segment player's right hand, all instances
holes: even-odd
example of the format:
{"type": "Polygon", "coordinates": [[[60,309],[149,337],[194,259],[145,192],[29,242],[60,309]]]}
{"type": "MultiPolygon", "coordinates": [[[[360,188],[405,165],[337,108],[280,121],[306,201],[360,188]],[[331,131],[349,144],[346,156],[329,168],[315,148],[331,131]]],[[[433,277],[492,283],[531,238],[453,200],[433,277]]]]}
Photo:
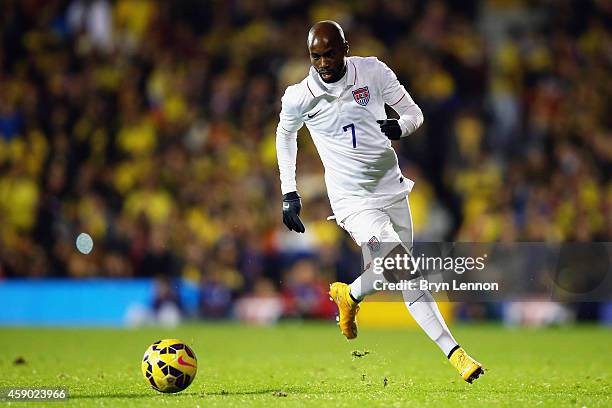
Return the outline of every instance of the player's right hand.
{"type": "Polygon", "coordinates": [[[305,233],[305,228],[299,216],[301,209],[301,202],[299,194],[296,192],[291,192],[283,195],[283,208],[282,206],[283,214],[283,222],[287,227],[291,231],[295,231],[299,233],[305,233]]]}

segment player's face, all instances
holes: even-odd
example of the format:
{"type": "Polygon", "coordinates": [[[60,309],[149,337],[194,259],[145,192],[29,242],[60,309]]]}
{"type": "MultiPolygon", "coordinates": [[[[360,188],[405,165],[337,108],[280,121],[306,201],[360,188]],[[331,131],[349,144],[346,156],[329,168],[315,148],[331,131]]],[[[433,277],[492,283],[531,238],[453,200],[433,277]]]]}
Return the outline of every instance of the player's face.
{"type": "Polygon", "coordinates": [[[345,59],[348,47],[347,44],[331,44],[326,41],[318,41],[315,39],[311,44],[309,48],[311,63],[318,73],[323,81],[327,83],[337,82],[343,75],[345,67],[345,59]]]}

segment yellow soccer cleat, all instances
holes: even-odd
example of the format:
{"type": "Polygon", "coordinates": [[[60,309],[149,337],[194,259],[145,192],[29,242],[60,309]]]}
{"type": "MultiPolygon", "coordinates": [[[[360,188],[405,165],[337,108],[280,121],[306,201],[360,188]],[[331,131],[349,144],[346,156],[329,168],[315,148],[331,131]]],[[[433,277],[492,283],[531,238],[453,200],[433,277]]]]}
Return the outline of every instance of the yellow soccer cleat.
{"type": "Polygon", "coordinates": [[[347,339],[354,339],[357,335],[357,331],[356,316],[359,310],[359,305],[350,297],[350,286],[344,283],[336,282],[331,284],[329,294],[330,298],[335,302],[338,307],[339,315],[339,325],[342,332],[347,339]]]}
{"type": "Polygon", "coordinates": [[[449,358],[450,363],[456,368],[464,380],[470,384],[481,375],[485,373],[484,372],[482,365],[467,354],[463,348],[457,347],[451,354],[449,358]]]}

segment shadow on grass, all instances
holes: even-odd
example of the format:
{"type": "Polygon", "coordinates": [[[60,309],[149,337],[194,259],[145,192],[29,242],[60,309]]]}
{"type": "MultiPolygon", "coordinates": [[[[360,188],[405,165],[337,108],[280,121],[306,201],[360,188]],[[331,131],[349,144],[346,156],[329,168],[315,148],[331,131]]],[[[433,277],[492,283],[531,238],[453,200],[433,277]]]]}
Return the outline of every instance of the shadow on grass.
{"type": "Polygon", "coordinates": [[[309,394],[337,394],[350,393],[352,390],[335,389],[337,390],[320,390],[310,387],[297,387],[280,387],[256,390],[220,391],[206,391],[202,392],[202,396],[229,396],[252,395],[273,395],[277,392],[283,392],[288,395],[309,394]]]}
{"type": "Polygon", "coordinates": [[[128,399],[143,398],[158,398],[162,395],[170,395],[178,397],[183,396],[189,396],[193,397],[204,396],[204,394],[195,392],[187,393],[176,393],[174,394],[168,393],[148,392],[146,393],[115,393],[109,394],[84,394],[70,395],[69,400],[76,399],[107,399],[124,398],[128,399]]]}
{"type": "Polygon", "coordinates": [[[295,391],[290,389],[286,390],[277,388],[271,388],[267,389],[255,390],[233,391],[227,391],[223,390],[221,391],[205,392],[201,393],[206,396],[229,396],[250,395],[263,395],[267,394],[271,395],[277,391],[284,391],[290,393],[294,393],[295,391]]]}
{"type": "Polygon", "coordinates": [[[257,395],[274,395],[274,393],[279,391],[287,393],[288,395],[303,394],[327,394],[331,393],[338,394],[351,392],[347,390],[322,391],[310,389],[307,387],[286,387],[280,388],[271,388],[248,390],[234,390],[228,391],[224,390],[218,391],[187,392],[171,393],[166,394],[155,392],[116,393],[108,394],[84,394],[70,395],[69,399],[134,399],[138,398],[147,399],[158,398],[164,395],[172,397],[170,398],[193,397],[220,396],[234,396],[257,395]]]}

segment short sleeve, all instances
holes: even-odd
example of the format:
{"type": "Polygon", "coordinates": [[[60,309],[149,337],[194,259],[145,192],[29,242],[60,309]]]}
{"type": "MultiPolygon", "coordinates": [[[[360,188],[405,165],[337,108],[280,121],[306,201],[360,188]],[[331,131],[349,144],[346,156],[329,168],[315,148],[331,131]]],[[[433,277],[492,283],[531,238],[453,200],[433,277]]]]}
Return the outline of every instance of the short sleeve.
{"type": "Polygon", "coordinates": [[[297,132],[303,125],[302,115],[297,108],[297,103],[290,86],[285,92],[281,100],[281,108],[279,124],[279,128],[289,133],[297,132]]]}
{"type": "Polygon", "coordinates": [[[383,99],[386,104],[392,106],[396,104],[401,100],[406,97],[406,92],[404,88],[398,80],[396,75],[386,64],[377,59],[380,82],[381,90],[383,99]]]}

